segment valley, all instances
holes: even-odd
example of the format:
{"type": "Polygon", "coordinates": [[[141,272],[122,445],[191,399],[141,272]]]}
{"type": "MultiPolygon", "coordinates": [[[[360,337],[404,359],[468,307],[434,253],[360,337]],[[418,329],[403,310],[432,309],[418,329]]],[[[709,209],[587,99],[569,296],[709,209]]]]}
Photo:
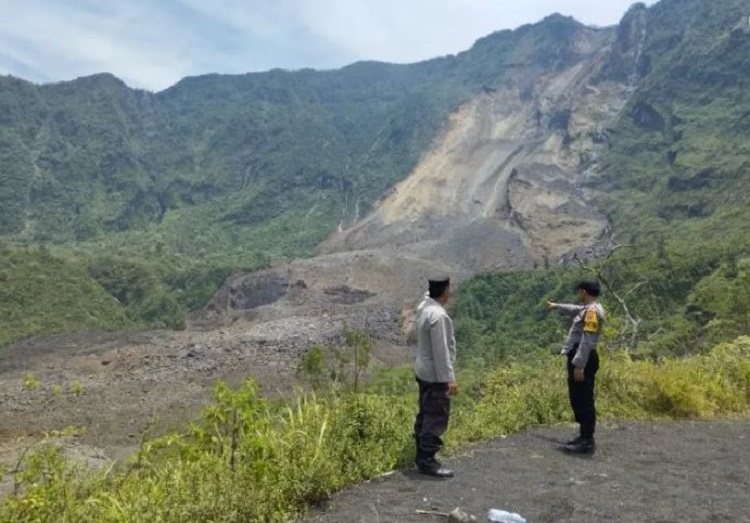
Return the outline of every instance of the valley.
{"type": "MultiPolygon", "coordinates": [[[[749,190],[750,34],[742,1],[661,1],[651,7],[636,3],[616,27],[588,27],[562,15],[487,36],[463,53],[407,65],[360,62],[336,71],[301,71],[191,77],[158,94],[131,89],[111,74],[40,86],[11,77],[0,77],[0,255],[0,309],[8,318],[0,335],[0,400],[7,414],[0,419],[0,465],[11,470],[28,447],[47,434],[69,428],[75,435],[54,436],[73,462],[102,467],[133,454],[144,439],[181,431],[210,405],[217,380],[236,388],[251,377],[268,399],[291,400],[301,384],[300,366],[312,347],[345,347],[347,328],[366,334],[372,345],[366,378],[411,364],[413,311],[431,274],[450,274],[458,290],[455,305],[462,368],[477,381],[471,401],[483,401],[479,374],[502,364],[547,356],[562,327],[544,312],[546,299],[569,297],[571,282],[587,274],[578,263],[601,269],[642,321],[638,346],[627,346],[618,302],[605,296],[613,321],[606,343],[648,363],[705,354],[750,333],[743,289],[750,281],[749,190]],[[616,244],[628,244],[605,269],[598,265],[616,244]]],[[[747,411],[715,400],[710,408],[722,412],[747,411]]],[[[14,486],[6,479],[0,490],[7,494],[14,486]]]]}

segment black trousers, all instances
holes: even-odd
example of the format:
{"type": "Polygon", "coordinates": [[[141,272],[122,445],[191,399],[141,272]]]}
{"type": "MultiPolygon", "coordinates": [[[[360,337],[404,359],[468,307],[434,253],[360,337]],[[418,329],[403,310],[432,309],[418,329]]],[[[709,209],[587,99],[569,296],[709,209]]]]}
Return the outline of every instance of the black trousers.
{"type": "Polygon", "coordinates": [[[450,399],[448,393],[448,385],[444,383],[432,383],[423,381],[417,378],[419,389],[419,407],[414,426],[414,434],[417,450],[416,460],[418,464],[434,461],[435,454],[442,448],[443,442],[441,438],[447,429],[450,415],[450,399]]]}
{"type": "Polygon", "coordinates": [[[574,366],[572,362],[578,347],[568,354],[568,386],[570,402],[576,422],[580,424],[580,436],[583,438],[593,438],[596,425],[595,392],[595,380],[596,374],[599,368],[599,357],[596,351],[591,352],[584,371],[584,381],[578,383],[574,379],[574,366]]]}

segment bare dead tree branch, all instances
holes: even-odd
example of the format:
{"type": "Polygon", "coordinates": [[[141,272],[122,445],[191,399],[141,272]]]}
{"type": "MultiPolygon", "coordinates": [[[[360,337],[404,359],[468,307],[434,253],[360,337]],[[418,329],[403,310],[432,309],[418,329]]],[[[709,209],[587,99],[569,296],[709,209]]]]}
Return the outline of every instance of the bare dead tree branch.
{"type": "MultiPolygon", "coordinates": [[[[624,298],[617,293],[603,273],[607,266],[611,258],[619,249],[633,247],[629,245],[616,245],[610,250],[601,266],[598,269],[587,266],[583,259],[580,258],[577,253],[573,256],[584,270],[593,274],[597,280],[599,280],[605,288],[615,299],[621,307],[630,326],[631,331],[630,344],[630,348],[635,348],[637,345],[637,341],[641,319],[634,316],[631,312],[624,298]]],[[[624,296],[627,296],[641,286],[647,282],[640,282],[624,296]]]]}
{"type": "Polygon", "coordinates": [[[641,287],[649,283],[648,281],[642,281],[635,285],[628,291],[623,295],[623,298],[627,297],[641,287]]]}

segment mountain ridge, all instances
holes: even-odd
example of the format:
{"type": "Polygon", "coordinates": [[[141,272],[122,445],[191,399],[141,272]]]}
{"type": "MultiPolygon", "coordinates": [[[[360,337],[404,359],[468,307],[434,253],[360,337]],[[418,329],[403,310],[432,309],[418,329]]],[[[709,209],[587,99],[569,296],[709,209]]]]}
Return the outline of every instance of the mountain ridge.
{"type": "Polygon", "coordinates": [[[166,290],[193,309],[228,270],[253,269],[319,253],[379,248],[402,236],[394,226],[409,208],[388,193],[414,183],[414,194],[423,192],[413,176],[442,164],[441,184],[475,181],[476,172],[501,173],[476,186],[481,204],[465,201],[433,222],[419,205],[409,211],[424,223],[418,227],[401,226],[409,258],[445,257],[460,274],[563,262],[577,250],[594,256],[614,232],[618,240],[684,254],[690,232],[706,235],[729,222],[722,233],[738,254],[745,248],[742,194],[729,183],[745,184],[741,116],[749,111],[744,93],[747,34],[743,2],[730,0],[711,3],[662,1],[651,7],[635,4],[617,27],[591,28],[562,16],[481,38],[466,52],[408,65],[360,62],[335,71],[288,71],[188,78],[160,94],[131,90],[111,75],[100,75],[76,84],[40,87],[0,78],[0,226],[2,239],[51,245],[54,252],[96,269],[103,254],[122,261],[124,275],[140,263],[153,265],[166,290]],[[198,294],[181,278],[171,278],[168,266],[181,266],[191,275],[197,259],[213,274],[198,294]],[[446,251],[440,219],[464,239],[446,251]],[[475,131],[456,134],[456,120],[475,131]],[[681,233],[662,241],[672,229],[681,233]],[[389,228],[377,221],[387,215],[389,228]],[[440,153],[440,143],[454,145],[440,153]],[[425,231],[423,239],[407,237],[425,231]]]}
{"type": "Polygon", "coordinates": [[[115,77],[104,73],[65,83],[37,87],[30,83],[9,82],[26,102],[23,112],[6,82],[6,103],[0,102],[4,128],[17,139],[6,139],[5,148],[17,150],[15,170],[23,179],[9,185],[9,197],[0,221],[1,232],[34,241],[87,241],[104,233],[143,229],[160,222],[169,211],[193,206],[193,195],[206,202],[237,195],[238,210],[224,215],[212,212],[213,220],[228,222],[229,226],[257,225],[293,212],[290,203],[282,203],[280,211],[266,208],[264,202],[289,193],[296,206],[319,207],[326,209],[311,232],[320,240],[334,226],[333,220],[326,218],[335,207],[341,208],[344,220],[354,215],[357,200],[365,209],[394,182],[403,179],[425,148],[436,138],[447,115],[472,96],[504,76],[506,69],[526,57],[530,67],[548,68],[572,58],[570,52],[546,53],[547,37],[568,39],[583,26],[569,18],[551,17],[540,23],[490,35],[459,55],[405,65],[358,63],[339,70],[255,73],[243,75],[212,75],[187,78],[160,93],[132,90],[115,77]],[[293,157],[274,148],[281,144],[293,152],[293,157]],[[322,143],[311,137],[326,136],[322,143]]]}

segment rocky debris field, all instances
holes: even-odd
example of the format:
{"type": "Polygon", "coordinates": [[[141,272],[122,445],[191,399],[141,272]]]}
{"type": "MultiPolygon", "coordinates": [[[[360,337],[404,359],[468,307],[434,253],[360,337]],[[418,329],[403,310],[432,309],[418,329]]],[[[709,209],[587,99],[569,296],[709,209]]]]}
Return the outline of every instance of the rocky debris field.
{"type": "MultiPolygon", "coordinates": [[[[407,305],[374,291],[365,276],[349,280],[344,273],[349,259],[341,256],[329,268],[317,261],[296,275],[287,270],[244,275],[228,282],[207,308],[192,315],[187,329],[181,332],[105,333],[85,333],[30,339],[3,350],[0,360],[0,404],[4,405],[0,423],[0,464],[11,468],[25,447],[46,432],[72,427],[84,433],[74,441],[86,461],[119,458],[137,449],[147,428],[150,436],[182,427],[210,401],[213,387],[221,379],[235,387],[248,378],[255,379],[263,393],[275,398],[292,392],[301,356],[313,345],[342,345],[345,328],[365,330],[373,340],[372,365],[400,365],[412,359],[406,344],[402,307],[411,307],[419,297],[418,292],[407,305]]],[[[391,274],[370,270],[371,277],[399,283],[391,274]]],[[[413,286],[419,288],[417,277],[413,286]]]]}

